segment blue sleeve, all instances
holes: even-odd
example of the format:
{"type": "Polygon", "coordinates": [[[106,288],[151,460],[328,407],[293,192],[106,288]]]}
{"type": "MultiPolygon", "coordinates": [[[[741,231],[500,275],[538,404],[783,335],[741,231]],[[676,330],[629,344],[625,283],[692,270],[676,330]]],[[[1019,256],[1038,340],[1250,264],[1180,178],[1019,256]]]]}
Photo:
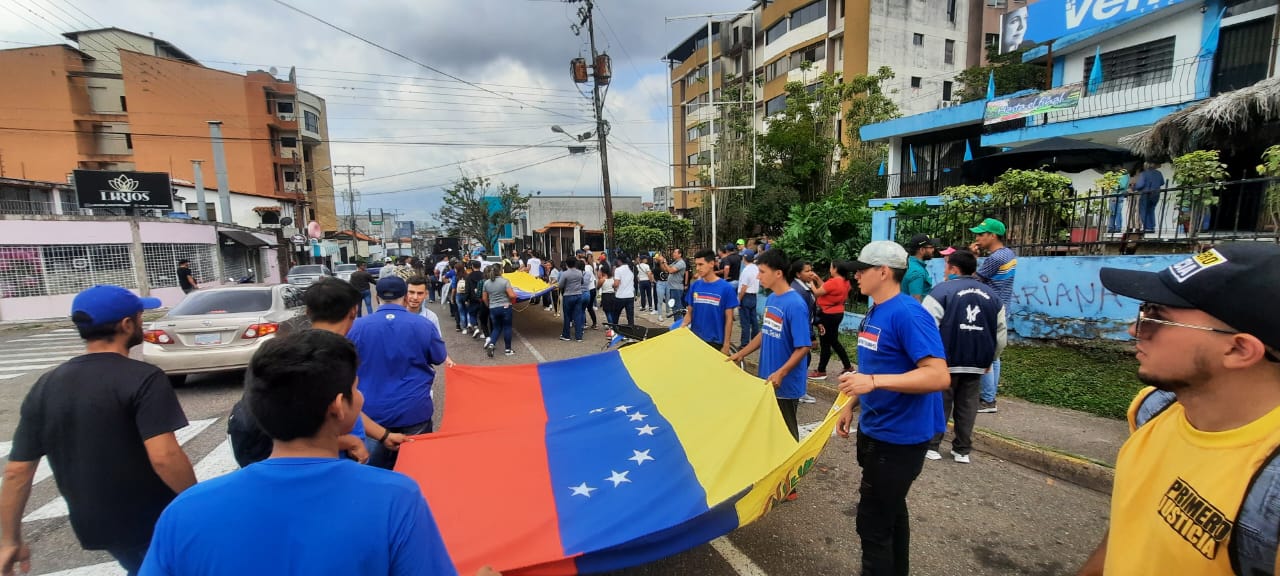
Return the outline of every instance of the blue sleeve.
{"type": "Polygon", "coordinates": [[[980,264],[975,274],[985,281],[990,279],[999,271],[999,267],[1005,263],[998,258],[993,256],[989,256],[980,264]]]}
{"type": "Polygon", "coordinates": [[[723,295],[722,299],[725,309],[734,309],[739,307],[740,303],[738,299],[737,292],[732,285],[725,281],[722,290],[723,295]]]}
{"type": "Polygon", "coordinates": [[[390,574],[394,576],[457,576],[458,573],[451,559],[429,508],[420,493],[415,491],[416,499],[406,501],[402,520],[396,530],[390,574]]]}
{"type": "Polygon", "coordinates": [[[426,347],[426,359],[432,365],[438,365],[444,363],[447,356],[447,352],[445,344],[439,331],[435,324],[423,318],[425,326],[420,327],[424,334],[424,340],[426,347]]]}
{"type": "Polygon", "coordinates": [[[788,322],[786,338],[792,349],[799,348],[809,348],[812,344],[810,328],[810,310],[802,297],[793,300],[785,312],[788,322]],[[792,317],[796,320],[791,321],[792,317]]]}
{"type": "Polygon", "coordinates": [[[910,356],[912,361],[918,364],[924,358],[933,357],[945,360],[945,351],[937,325],[930,314],[920,305],[913,301],[912,313],[901,315],[901,324],[896,330],[902,337],[904,348],[910,356]]]}

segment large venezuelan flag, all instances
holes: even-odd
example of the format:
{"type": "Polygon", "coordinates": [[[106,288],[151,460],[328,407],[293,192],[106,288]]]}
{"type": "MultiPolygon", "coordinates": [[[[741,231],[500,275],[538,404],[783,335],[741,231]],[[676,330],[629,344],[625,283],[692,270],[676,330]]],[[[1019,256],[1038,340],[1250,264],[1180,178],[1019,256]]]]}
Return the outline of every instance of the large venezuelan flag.
{"type": "Polygon", "coordinates": [[[448,401],[440,431],[402,445],[397,470],[416,479],[430,504],[452,558],[462,575],[489,564],[507,574],[535,575],[593,573],[638,565],[708,542],[764,515],[807,472],[834,429],[837,409],[801,444],[786,431],[771,386],[735,367],[684,329],[616,351],[537,365],[490,367],[458,366],[447,371],[448,401]]]}
{"type": "Polygon", "coordinates": [[[525,272],[512,272],[503,274],[511,283],[513,288],[517,295],[517,301],[523,302],[550,292],[553,287],[542,280],[531,275],[525,272]]]}

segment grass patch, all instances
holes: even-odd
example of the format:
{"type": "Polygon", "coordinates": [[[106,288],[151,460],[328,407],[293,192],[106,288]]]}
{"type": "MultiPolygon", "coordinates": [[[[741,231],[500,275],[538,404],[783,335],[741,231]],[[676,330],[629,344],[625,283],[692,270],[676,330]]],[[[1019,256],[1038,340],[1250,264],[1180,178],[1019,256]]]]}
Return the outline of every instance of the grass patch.
{"type": "MultiPolygon", "coordinates": [[[[1136,378],[1137,363],[1130,351],[1114,346],[1083,346],[1071,344],[1015,344],[1008,346],[1003,355],[1000,393],[1045,405],[1072,409],[1110,418],[1124,419],[1130,403],[1142,385],[1136,378]]],[[[856,362],[856,337],[842,333],[841,340],[856,362]]]]}

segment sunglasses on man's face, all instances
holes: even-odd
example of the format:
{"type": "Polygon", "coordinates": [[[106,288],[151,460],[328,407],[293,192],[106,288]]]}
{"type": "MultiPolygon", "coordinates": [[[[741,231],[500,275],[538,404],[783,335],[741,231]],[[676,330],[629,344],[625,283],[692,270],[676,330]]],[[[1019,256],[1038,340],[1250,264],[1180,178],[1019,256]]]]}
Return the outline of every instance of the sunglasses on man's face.
{"type": "MultiPolygon", "coordinates": [[[[1135,326],[1135,336],[1138,340],[1151,338],[1154,334],[1156,325],[1191,329],[1227,335],[1236,335],[1242,333],[1238,331],[1172,321],[1157,317],[1164,307],[1160,305],[1151,303],[1142,303],[1139,308],[1139,312],[1135,326]]],[[[1280,359],[1274,351],[1267,349],[1265,357],[1269,362],[1280,363],[1280,359]]]]}

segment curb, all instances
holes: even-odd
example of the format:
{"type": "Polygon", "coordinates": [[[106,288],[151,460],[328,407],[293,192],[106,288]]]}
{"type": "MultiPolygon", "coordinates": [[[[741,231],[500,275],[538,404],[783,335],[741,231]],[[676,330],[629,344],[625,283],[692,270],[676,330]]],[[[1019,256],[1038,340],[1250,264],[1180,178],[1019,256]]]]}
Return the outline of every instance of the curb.
{"type": "MultiPolygon", "coordinates": [[[[1115,469],[1102,462],[1056,449],[1015,438],[989,429],[975,427],[973,441],[975,450],[994,456],[1073,484],[1110,496],[1114,480],[1115,469]]],[[[810,391],[833,400],[838,393],[837,389],[828,384],[810,381],[810,391]]]]}

